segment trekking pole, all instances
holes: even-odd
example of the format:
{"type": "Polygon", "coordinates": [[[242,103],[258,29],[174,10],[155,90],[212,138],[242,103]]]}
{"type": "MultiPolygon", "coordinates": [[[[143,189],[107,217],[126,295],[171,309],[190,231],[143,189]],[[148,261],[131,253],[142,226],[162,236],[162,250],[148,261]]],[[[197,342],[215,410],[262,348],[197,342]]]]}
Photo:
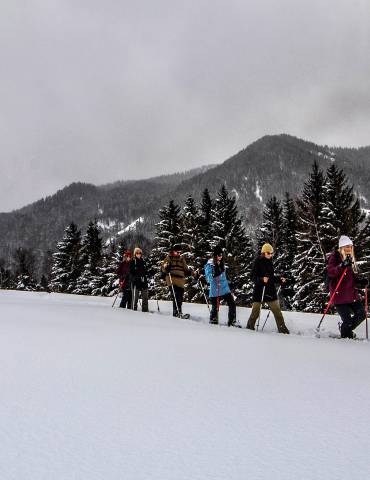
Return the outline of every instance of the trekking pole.
{"type": "Polygon", "coordinates": [[[263,305],[265,290],[266,287],[264,283],[262,294],[261,301],[261,303],[259,313],[256,329],[258,332],[260,320],[262,307],[263,305]]]}
{"type": "MultiPolygon", "coordinates": [[[[270,315],[271,311],[270,307],[269,310],[263,325],[261,329],[261,331],[263,331],[267,321],[270,315]]],[[[277,291],[277,298],[281,289],[281,285],[280,285],[277,291]]]]}
{"type": "Polygon", "coordinates": [[[203,289],[203,285],[200,280],[199,278],[198,283],[199,284],[205,300],[209,311],[210,311],[210,308],[208,300],[206,296],[204,288],[203,289]]]}
{"type": "Polygon", "coordinates": [[[177,299],[175,294],[174,285],[173,287],[172,277],[170,272],[168,272],[170,282],[172,290],[175,303],[178,316],[179,318],[180,316],[180,312],[178,306],[177,299]]]}
{"type": "Polygon", "coordinates": [[[316,328],[317,333],[319,333],[321,325],[334,299],[335,294],[336,294],[339,287],[343,279],[347,272],[347,267],[346,267],[341,276],[335,288],[333,293],[330,298],[326,308],[322,317],[317,327],[316,328]]]}
{"type": "Polygon", "coordinates": [[[366,330],[366,338],[368,341],[368,289],[366,285],[365,290],[365,312],[366,330]]]}
{"type": "Polygon", "coordinates": [[[158,299],[158,293],[156,293],[156,297],[157,307],[158,312],[160,312],[160,309],[158,299]]]}
{"type": "Polygon", "coordinates": [[[113,304],[112,303],[112,308],[113,308],[119,295],[120,291],[120,289],[115,297],[113,304]]]}

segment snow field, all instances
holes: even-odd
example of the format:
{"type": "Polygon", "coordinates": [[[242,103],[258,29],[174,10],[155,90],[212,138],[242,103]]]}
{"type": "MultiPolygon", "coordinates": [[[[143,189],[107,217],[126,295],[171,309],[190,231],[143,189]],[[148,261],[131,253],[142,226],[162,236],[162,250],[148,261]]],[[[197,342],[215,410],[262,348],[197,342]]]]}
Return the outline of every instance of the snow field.
{"type": "MultiPolygon", "coordinates": [[[[277,335],[272,314],[263,333],[207,324],[208,311],[205,305],[184,305],[184,311],[191,313],[193,321],[176,319],[170,316],[171,304],[160,301],[161,314],[146,314],[111,307],[112,299],[22,292],[0,291],[0,419],[0,478],[6,480],[76,479],[80,480],[151,479],[171,480],[194,479],[365,479],[370,471],[369,342],[314,338],[313,331],[319,320],[320,315],[285,313],[287,325],[295,335],[277,335]]],[[[324,334],[337,331],[335,316],[324,320],[324,334]]],[[[239,308],[237,314],[244,326],[250,310],[239,308]]],[[[226,323],[227,309],[221,308],[221,319],[226,323]]],[[[156,302],[150,301],[150,309],[156,311],[156,302]]],[[[364,336],[363,325],[357,333],[364,336]]],[[[262,323],[267,311],[261,314],[262,323]]]]}

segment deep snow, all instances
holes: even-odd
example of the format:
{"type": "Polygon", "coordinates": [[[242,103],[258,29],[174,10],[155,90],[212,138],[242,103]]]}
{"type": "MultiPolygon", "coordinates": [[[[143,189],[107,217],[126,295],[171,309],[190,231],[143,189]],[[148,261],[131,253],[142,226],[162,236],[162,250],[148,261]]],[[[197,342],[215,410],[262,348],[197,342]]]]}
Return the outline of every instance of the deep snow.
{"type": "MultiPolygon", "coordinates": [[[[5,480],[98,480],[273,479],[366,479],[370,472],[370,383],[369,374],[370,346],[368,342],[313,337],[313,330],[321,316],[305,314],[285,313],[287,325],[295,335],[287,336],[276,334],[271,316],[265,332],[259,333],[239,329],[207,325],[208,310],[204,305],[185,305],[194,320],[180,320],[169,317],[170,304],[160,302],[161,314],[145,314],[111,307],[112,299],[22,292],[0,291],[0,419],[0,479],[5,480]]],[[[325,333],[336,332],[336,317],[324,320],[325,333]]],[[[238,308],[239,319],[245,325],[250,309],[238,308]]],[[[150,308],[156,312],[156,303],[151,301],[150,308]]],[[[226,310],[222,310],[222,318],[226,322],[226,310]]],[[[356,332],[365,335],[363,326],[356,332]]]]}

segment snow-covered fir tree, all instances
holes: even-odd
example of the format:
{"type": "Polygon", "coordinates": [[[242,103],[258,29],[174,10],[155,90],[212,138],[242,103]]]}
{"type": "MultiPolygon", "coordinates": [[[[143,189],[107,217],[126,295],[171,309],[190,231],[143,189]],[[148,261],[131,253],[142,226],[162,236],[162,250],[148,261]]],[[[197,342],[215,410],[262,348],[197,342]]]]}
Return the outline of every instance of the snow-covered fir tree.
{"type": "Polygon", "coordinates": [[[260,252],[261,248],[264,243],[270,243],[274,250],[274,267],[277,274],[282,273],[281,268],[281,260],[283,253],[281,246],[282,238],[283,212],[283,208],[280,201],[273,195],[267,202],[263,210],[262,219],[263,217],[262,223],[259,228],[257,235],[257,240],[258,252],[260,252]]]}
{"type": "Polygon", "coordinates": [[[147,265],[149,276],[149,291],[151,296],[157,298],[169,298],[169,293],[161,274],[161,264],[169,252],[172,245],[176,243],[182,244],[182,219],[179,206],[171,199],[169,204],[159,210],[159,221],[156,225],[156,235],[154,239],[154,246],[147,260],[147,265]]]}
{"type": "Polygon", "coordinates": [[[323,222],[324,218],[323,213],[326,199],[325,194],[325,177],[323,172],[315,161],[307,180],[304,185],[302,195],[298,198],[297,203],[298,224],[297,229],[297,254],[293,263],[293,276],[296,280],[294,291],[293,306],[295,310],[311,312],[321,312],[327,301],[327,293],[324,286],[323,277],[323,272],[326,266],[326,257],[323,245],[323,230],[324,226],[323,222]]]}
{"type": "Polygon", "coordinates": [[[57,245],[56,251],[53,255],[53,260],[51,272],[50,290],[58,292],[66,292],[70,293],[75,289],[77,280],[81,273],[81,262],[80,258],[81,240],[81,233],[76,224],[72,222],[65,230],[63,238],[57,245]]]}
{"type": "Polygon", "coordinates": [[[92,292],[92,295],[98,295],[107,296],[116,295],[119,291],[119,280],[117,274],[117,270],[123,258],[123,253],[127,248],[123,242],[122,242],[117,245],[113,243],[107,248],[103,256],[101,267],[98,267],[98,271],[92,292]]]}
{"type": "Polygon", "coordinates": [[[353,192],[353,188],[348,185],[344,172],[333,163],[328,169],[326,173],[326,181],[324,190],[325,202],[322,212],[322,231],[323,239],[322,243],[325,254],[337,247],[338,239],[341,235],[346,235],[355,240],[359,233],[361,224],[365,221],[365,214],[361,210],[359,201],[355,196],[353,192]]]}
{"type": "Polygon", "coordinates": [[[353,240],[354,244],[356,258],[360,271],[366,275],[369,271],[369,251],[370,247],[369,240],[369,221],[366,216],[366,213],[361,209],[359,200],[354,193],[353,186],[349,186],[347,178],[343,171],[333,164],[327,170],[325,190],[325,205],[323,209],[323,247],[326,254],[330,253],[333,249],[337,248],[338,240],[341,235],[347,235],[353,240]]]}
{"type": "Polygon", "coordinates": [[[201,247],[199,251],[200,261],[205,263],[205,261],[212,253],[212,241],[213,237],[212,228],[212,224],[214,208],[214,203],[207,188],[202,193],[202,197],[200,207],[200,227],[201,247]]]}
{"type": "MultiPolygon", "coordinates": [[[[183,238],[182,242],[183,248],[183,254],[187,264],[193,271],[200,271],[203,266],[204,260],[202,256],[203,252],[203,247],[201,227],[201,220],[198,208],[192,196],[189,196],[186,200],[183,209],[182,219],[183,229],[183,238]]],[[[188,277],[188,282],[186,283],[184,300],[189,301],[198,301],[203,298],[197,282],[188,277]]]]}
{"type": "Polygon", "coordinates": [[[281,232],[281,236],[280,251],[281,249],[280,266],[281,273],[286,279],[286,283],[282,285],[282,291],[280,297],[281,302],[285,309],[292,309],[294,293],[294,288],[295,280],[293,276],[292,265],[297,253],[297,224],[298,220],[295,203],[288,193],[286,193],[283,205],[283,218],[281,232]]]}
{"type": "Polygon", "coordinates": [[[73,293],[77,294],[88,295],[100,285],[100,278],[98,269],[101,265],[102,257],[102,239],[100,235],[100,230],[95,219],[95,221],[90,221],[87,227],[86,232],[82,240],[80,252],[80,258],[82,269],[81,273],[77,280],[73,293]]]}
{"type": "Polygon", "coordinates": [[[15,264],[14,268],[15,274],[15,288],[18,290],[35,291],[37,283],[35,279],[33,274],[35,266],[35,257],[33,253],[30,249],[20,247],[15,250],[13,259],[15,264]]]}
{"type": "Polygon", "coordinates": [[[253,260],[253,247],[250,240],[247,236],[237,209],[235,197],[229,195],[229,194],[224,184],[220,190],[215,202],[212,217],[212,234],[211,247],[213,248],[218,245],[225,249],[226,254],[225,258],[225,262],[228,268],[228,277],[233,287],[237,303],[245,302],[250,297],[252,286],[250,276],[250,272],[253,260]]]}

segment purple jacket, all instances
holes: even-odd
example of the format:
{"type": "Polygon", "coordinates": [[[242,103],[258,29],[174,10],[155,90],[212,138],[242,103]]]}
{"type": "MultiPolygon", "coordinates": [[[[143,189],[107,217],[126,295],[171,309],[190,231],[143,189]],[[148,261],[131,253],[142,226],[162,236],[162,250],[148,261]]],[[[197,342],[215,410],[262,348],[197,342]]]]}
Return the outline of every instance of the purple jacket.
{"type": "MultiPolygon", "coordinates": [[[[356,287],[356,277],[351,267],[347,267],[347,271],[334,297],[333,302],[335,304],[347,304],[359,300],[358,291],[356,287]]],[[[329,257],[327,270],[330,281],[329,287],[331,297],[334,292],[336,286],[345,268],[341,266],[342,260],[338,251],[334,251],[329,257]]]]}

